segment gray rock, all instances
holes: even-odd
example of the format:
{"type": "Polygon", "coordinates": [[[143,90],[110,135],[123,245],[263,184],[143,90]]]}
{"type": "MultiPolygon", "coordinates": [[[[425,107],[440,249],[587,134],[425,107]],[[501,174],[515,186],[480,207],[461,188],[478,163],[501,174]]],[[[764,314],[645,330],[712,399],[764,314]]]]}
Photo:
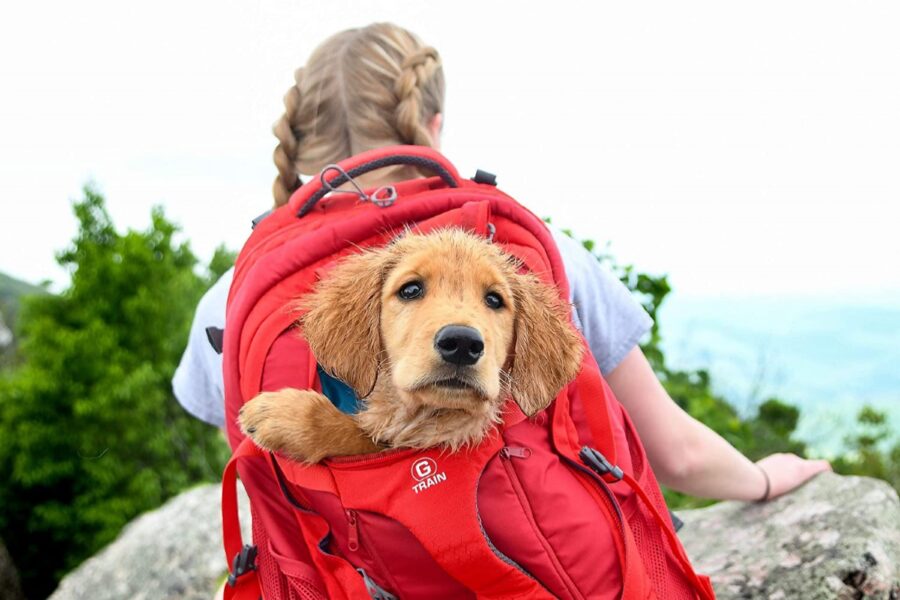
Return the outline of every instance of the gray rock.
{"type": "Polygon", "coordinates": [[[24,595],[21,588],[17,572],[14,563],[1,539],[0,541],[0,600],[24,600],[24,595]]]}
{"type": "Polygon", "coordinates": [[[686,524],[679,534],[697,570],[710,576],[719,599],[800,599],[804,600],[873,598],[900,600],[900,504],[896,491],[883,481],[861,477],[843,477],[826,472],[791,494],[766,503],[724,502],[708,508],[678,512],[686,524]]]}
{"type": "MultiPolygon", "coordinates": [[[[64,578],[50,600],[90,599],[95,600],[166,600],[170,599],[211,600],[226,573],[225,560],[221,536],[220,485],[199,486],[180,494],[156,510],[146,513],[131,522],[113,542],[64,578]]],[[[241,489],[241,520],[244,538],[249,540],[249,507],[246,497],[241,489]]]]}

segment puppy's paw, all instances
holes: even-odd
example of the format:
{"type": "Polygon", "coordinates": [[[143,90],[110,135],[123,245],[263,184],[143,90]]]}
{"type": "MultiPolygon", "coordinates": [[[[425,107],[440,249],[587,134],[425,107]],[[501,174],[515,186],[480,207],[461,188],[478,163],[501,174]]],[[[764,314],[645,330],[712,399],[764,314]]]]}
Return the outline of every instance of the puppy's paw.
{"type": "Polygon", "coordinates": [[[263,450],[279,452],[297,460],[314,463],[329,455],[328,444],[322,445],[317,430],[322,420],[342,416],[327,398],[317,392],[292,389],[284,389],[279,391],[262,393],[244,405],[239,413],[238,421],[242,432],[249,437],[263,450]]]}

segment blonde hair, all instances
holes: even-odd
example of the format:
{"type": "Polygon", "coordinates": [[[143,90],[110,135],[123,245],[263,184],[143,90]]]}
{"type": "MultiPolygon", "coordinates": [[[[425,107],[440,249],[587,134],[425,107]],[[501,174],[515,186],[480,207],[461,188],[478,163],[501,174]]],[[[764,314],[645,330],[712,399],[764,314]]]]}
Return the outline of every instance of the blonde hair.
{"type": "Polygon", "coordinates": [[[364,151],[388,145],[407,144],[430,146],[434,144],[428,126],[435,115],[443,112],[444,80],[440,57],[435,49],[424,45],[414,34],[393,24],[379,23],[335,34],[315,49],[306,65],[295,72],[295,84],[284,97],[285,113],[273,127],[279,142],[273,154],[278,173],[272,188],[276,207],[286,203],[291,194],[300,184],[298,174],[314,175],[327,165],[364,151]]]}

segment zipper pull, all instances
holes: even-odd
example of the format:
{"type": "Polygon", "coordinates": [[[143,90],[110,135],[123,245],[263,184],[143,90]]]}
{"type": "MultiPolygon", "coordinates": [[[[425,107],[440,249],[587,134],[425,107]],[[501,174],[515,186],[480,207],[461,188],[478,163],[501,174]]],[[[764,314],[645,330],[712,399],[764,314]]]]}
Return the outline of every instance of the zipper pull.
{"type": "Polygon", "coordinates": [[[357,514],[354,510],[347,510],[346,512],[348,520],[348,549],[351,551],[357,551],[359,548],[359,536],[357,514]]]}
{"type": "Polygon", "coordinates": [[[526,459],[531,456],[532,452],[529,448],[523,447],[513,447],[505,446],[500,451],[500,456],[507,459],[512,458],[521,458],[526,459]]]}

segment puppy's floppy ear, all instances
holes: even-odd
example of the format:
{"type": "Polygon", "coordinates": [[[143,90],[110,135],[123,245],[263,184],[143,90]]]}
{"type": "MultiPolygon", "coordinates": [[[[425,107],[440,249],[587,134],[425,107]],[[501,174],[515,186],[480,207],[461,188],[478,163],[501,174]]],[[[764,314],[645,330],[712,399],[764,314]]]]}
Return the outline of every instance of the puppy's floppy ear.
{"type": "Polygon", "coordinates": [[[361,396],[370,392],[376,380],[380,349],[380,319],[382,283],[390,257],[389,249],[377,249],[351,255],[334,266],[316,286],[312,292],[301,300],[300,307],[308,311],[301,319],[305,337],[321,366],[349,385],[361,396]]]}
{"type": "Polygon", "coordinates": [[[541,282],[534,275],[517,273],[513,278],[513,287],[516,309],[514,353],[511,370],[511,389],[513,397],[526,415],[531,416],[547,407],[557,395],[560,389],[575,378],[580,369],[584,348],[582,341],[569,321],[569,306],[562,302],[557,290],[541,282]]]}

